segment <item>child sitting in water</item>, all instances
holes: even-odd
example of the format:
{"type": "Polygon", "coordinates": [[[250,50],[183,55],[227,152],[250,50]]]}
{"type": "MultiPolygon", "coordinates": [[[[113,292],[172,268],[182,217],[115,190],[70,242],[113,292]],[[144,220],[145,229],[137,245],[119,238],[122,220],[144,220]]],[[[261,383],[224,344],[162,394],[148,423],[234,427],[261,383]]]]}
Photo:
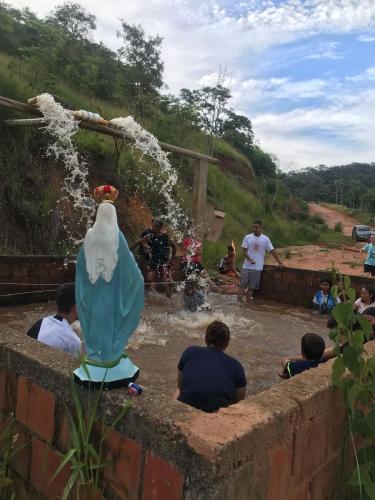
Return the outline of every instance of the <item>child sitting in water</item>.
{"type": "Polygon", "coordinates": [[[184,293],[183,297],[184,303],[184,307],[191,312],[195,312],[198,310],[210,310],[210,306],[205,300],[205,294],[199,288],[198,278],[191,276],[186,279],[184,287],[184,293]]]}
{"type": "Polygon", "coordinates": [[[316,310],[321,314],[331,314],[335,306],[340,303],[340,299],[338,298],[335,299],[331,293],[332,282],[329,279],[323,278],[320,281],[320,290],[316,292],[316,293],[313,299],[313,303],[316,310]]]}
{"type": "Polygon", "coordinates": [[[327,360],[323,358],[323,356],[325,349],[325,341],[321,336],[314,333],[306,333],[301,340],[301,352],[302,358],[296,358],[289,360],[283,360],[283,370],[280,376],[287,379],[292,377],[309,369],[317,366],[327,360]]]}

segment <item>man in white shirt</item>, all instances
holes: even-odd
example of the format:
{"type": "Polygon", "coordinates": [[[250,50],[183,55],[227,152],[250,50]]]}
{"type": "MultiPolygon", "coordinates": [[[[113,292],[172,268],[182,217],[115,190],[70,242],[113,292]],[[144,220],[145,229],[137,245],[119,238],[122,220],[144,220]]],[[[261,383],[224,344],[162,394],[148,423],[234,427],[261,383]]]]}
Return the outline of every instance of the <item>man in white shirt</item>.
{"type": "Polygon", "coordinates": [[[45,344],[73,355],[78,355],[81,351],[81,342],[79,337],[72,329],[70,325],[78,319],[76,307],[75,292],[75,287],[74,283],[65,283],[58,289],[56,298],[57,310],[56,315],[43,318],[38,321],[28,330],[27,335],[45,344]]]}
{"type": "Polygon", "coordinates": [[[244,261],[240,279],[240,289],[238,297],[238,301],[242,302],[247,287],[247,300],[253,300],[253,290],[259,289],[261,276],[261,273],[263,269],[265,252],[267,251],[271,253],[280,266],[283,267],[283,264],[276,253],[270,240],[266,235],[262,234],[262,222],[258,220],[253,223],[253,233],[246,235],[243,241],[242,245],[244,261]]]}

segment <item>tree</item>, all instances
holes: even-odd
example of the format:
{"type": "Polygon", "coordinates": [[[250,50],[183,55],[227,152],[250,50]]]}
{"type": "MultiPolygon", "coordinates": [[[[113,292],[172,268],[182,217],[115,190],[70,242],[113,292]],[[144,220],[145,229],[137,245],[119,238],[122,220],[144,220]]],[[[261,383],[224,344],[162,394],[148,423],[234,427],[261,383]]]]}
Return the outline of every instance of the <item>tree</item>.
{"type": "Polygon", "coordinates": [[[143,28],[139,25],[131,25],[122,20],[122,31],[117,34],[123,41],[124,45],[117,52],[120,61],[124,64],[125,68],[124,78],[125,94],[129,96],[130,104],[132,103],[135,110],[138,114],[142,116],[155,97],[158,96],[158,92],[163,86],[163,80],[162,78],[164,67],[160,57],[160,50],[162,39],[159,35],[154,37],[150,36],[146,38],[143,28]]]}
{"type": "Polygon", "coordinates": [[[90,14],[82,7],[78,4],[74,3],[65,3],[60,6],[56,7],[52,14],[46,18],[46,22],[60,28],[67,35],[76,40],[83,40],[88,38],[91,31],[96,30],[96,18],[94,15],[90,14]]]}
{"type": "Polygon", "coordinates": [[[233,110],[226,110],[226,118],[222,126],[222,137],[228,142],[247,156],[249,156],[253,143],[254,136],[252,128],[251,121],[247,117],[234,113],[233,110]]]}
{"type": "Polygon", "coordinates": [[[195,109],[199,117],[201,128],[208,133],[208,154],[212,154],[213,151],[214,139],[221,136],[223,132],[223,128],[225,107],[231,96],[229,89],[225,87],[221,84],[219,75],[218,84],[214,87],[207,86],[193,91],[185,88],[180,91],[180,97],[183,102],[195,109]]]}

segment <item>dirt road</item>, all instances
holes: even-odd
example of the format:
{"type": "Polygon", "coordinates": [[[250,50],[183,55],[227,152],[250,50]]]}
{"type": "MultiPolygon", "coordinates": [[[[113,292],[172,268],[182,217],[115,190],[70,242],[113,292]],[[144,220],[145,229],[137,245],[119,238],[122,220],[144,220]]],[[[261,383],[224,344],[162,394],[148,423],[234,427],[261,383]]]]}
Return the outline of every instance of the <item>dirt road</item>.
{"type": "MultiPolygon", "coordinates": [[[[365,256],[359,252],[365,243],[353,243],[349,245],[344,245],[340,248],[331,247],[325,244],[287,247],[279,250],[280,255],[286,267],[316,270],[329,270],[333,264],[343,274],[363,276],[363,263],[365,256]]],[[[351,236],[352,226],[361,222],[349,216],[331,208],[313,203],[309,203],[310,212],[321,215],[328,226],[333,228],[337,222],[341,222],[343,227],[343,235],[351,236]]],[[[273,263],[272,258],[268,258],[266,262],[273,263]]]]}
{"type": "Polygon", "coordinates": [[[343,230],[343,235],[351,236],[353,225],[361,223],[354,218],[339,211],[333,209],[326,206],[313,203],[309,203],[309,207],[310,213],[320,215],[325,221],[325,222],[330,228],[334,228],[335,224],[341,222],[343,230]]]}

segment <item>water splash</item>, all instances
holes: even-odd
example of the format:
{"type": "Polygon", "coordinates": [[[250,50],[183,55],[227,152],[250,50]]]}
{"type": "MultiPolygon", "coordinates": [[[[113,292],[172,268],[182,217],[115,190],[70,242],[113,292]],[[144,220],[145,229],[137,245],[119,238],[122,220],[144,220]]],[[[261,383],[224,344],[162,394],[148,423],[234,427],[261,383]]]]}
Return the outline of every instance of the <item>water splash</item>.
{"type": "Polygon", "coordinates": [[[65,109],[58,103],[54,99],[50,94],[46,93],[37,96],[36,101],[38,107],[49,124],[44,128],[52,136],[54,140],[48,147],[46,151],[46,155],[64,162],[66,175],[64,181],[63,190],[73,201],[73,208],[76,213],[77,217],[73,217],[75,224],[63,224],[67,230],[69,238],[74,245],[80,244],[86,231],[92,224],[95,211],[95,201],[89,196],[88,171],[86,163],[79,160],[78,153],[73,144],[72,138],[78,130],[78,122],[74,117],[71,112],[65,109]]]}
{"type": "Polygon", "coordinates": [[[162,150],[155,136],[146,130],[130,116],[125,117],[121,117],[110,120],[111,125],[123,132],[124,136],[132,139],[139,150],[144,154],[148,155],[156,161],[161,169],[162,176],[157,178],[151,178],[147,179],[149,186],[158,191],[163,197],[165,201],[165,211],[164,218],[171,226],[178,237],[181,238],[182,234],[180,230],[181,223],[187,224],[187,218],[178,202],[173,197],[173,190],[178,178],[177,173],[170,163],[168,158],[168,154],[162,150]]]}

